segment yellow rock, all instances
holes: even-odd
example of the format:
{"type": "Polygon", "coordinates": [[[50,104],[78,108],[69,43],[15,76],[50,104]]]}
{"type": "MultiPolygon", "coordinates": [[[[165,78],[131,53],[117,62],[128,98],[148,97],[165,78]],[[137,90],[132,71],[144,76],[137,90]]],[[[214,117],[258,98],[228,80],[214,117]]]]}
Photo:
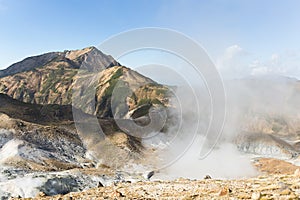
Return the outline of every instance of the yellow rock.
{"type": "Polygon", "coordinates": [[[228,188],[222,188],[219,193],[219,196],[223,196],[228,194],[229,190],[228,192],[228,188]]]}
{"type": "Polygon", "coordinates": [[[45,197],[47,195],[43,192],[39,192],[37,195],[37,197],[45,197]]]}
{"type": "Polygon", "coordinates": [[[246,193],[239,193],[237,196],[238,199],[250,199],[250,194],[246,193]]]}
{"type": "Polygon", "coordinates": [[[284,190],[283,190],[279,193],[282,195],[289,195],[291,193],[290,189],[286,189],[284,190]]]}

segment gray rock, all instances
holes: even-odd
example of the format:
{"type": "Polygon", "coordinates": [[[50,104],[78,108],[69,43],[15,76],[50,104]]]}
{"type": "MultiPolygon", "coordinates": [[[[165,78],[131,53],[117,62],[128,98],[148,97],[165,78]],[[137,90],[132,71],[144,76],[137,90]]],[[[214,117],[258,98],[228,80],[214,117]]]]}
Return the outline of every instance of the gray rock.
{"type": "Polygon", "coordinates": [[[238,149],[242,152],[259,155],[261,156],[268,157],[283,159],[288,159],[296,157],[298,153],[294,148],[293,146],[281,139],[274,136],[270,134],[258,133],[242,133],[237,137],[236,142],[235,140],[238,149]]]}
{"type": "Polygon", "coordinates": [[[70,192],[76,192],[95,187],[97,186],[97,181],[94,180],[98,178],[91,175],[91,176],[76,172],[68,171],[64,171],[62,172],[41,172],[29,173],[24,175],[20,174],[16,177],[12,179],[0,181],[0,198],[16,197],[19,196],[24,198],[35,197],[38,193],[42,192],[49,196],[60,194],[66,194],[70,192]]]}

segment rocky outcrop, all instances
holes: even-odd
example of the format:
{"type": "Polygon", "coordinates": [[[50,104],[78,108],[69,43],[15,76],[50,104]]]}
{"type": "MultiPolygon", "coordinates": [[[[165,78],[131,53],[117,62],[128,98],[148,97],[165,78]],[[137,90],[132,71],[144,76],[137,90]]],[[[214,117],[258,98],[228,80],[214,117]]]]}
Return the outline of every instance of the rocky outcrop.
{"type": "MultiPolygon", "coordinates": [[[[90,166],[96,166],[100,159],[102,164],[108,167],[117,166],[121,166],[125,163],[117,159],[118,156],[130,159],[133,155],[137,162],[141,152],[142,145],[140,140],[130,135],[125,134],[117,125],[114,120],[106,119],[99,119],[98,123],[100,124],[105,135],[104,139],[93,146],[87,146],[88,137],[81,137],[75,128],[70,109],[64,110],[66,106],[53,105],[49,107],[51,105],[38,105],[35,107],[31,104],[19,102],[8,97],[4,97],[5,100],[11,100],[11,102],[6,102],[5,109],[10,111],[6,114],[0,112],[0,163],[25,169],[46,171],[70,169],[71,168],[81,167],[88,161],[90,166]],[[88,152],[97,150],[97,146],[101,145],[106,147],[97,158],[88,157],[88,152]],[[63,110],[70,112],[62,115],[53,115],[63,110]],[[39,108],[46,107],[49,112],[44,112],[45,110],[39,108]],[[28,113],[34,114],[27,116],[28,113]],[[20,115],[19,119],[15,118],[20,115]],[[22,113],[25,109],[26,113],[22,113]],[[29,121],[24,121],[28,119],[29,117],[29,121]],[[36,119],[30,119],[36,117],[36,119]]],[[[89,135],[87,128],[84,134],[89,135]]]]}
{"type": "Polygon", "coordinates": [[[51,173],[39,172],[22,174],[17,171],[12,171],[9,169],[2,169],[0,172],[3,176],[0,185],[0,198],[4,199],[12,197],[22,197],[24,198],[35,197],[39,195],[44,196],[50,196],[60,194],[66,194],[72,192],[78,192],[88,188],[98,187],[98,180],[100,180],[101,176],[94,175],[90,175],[83,173],[78,170],[72,170],[60,172],[49,172],[51,173]],[[10,175],[14,173],[17,178],[10,175]]]}
{"type": "Polygon", "coordinates": [[[29,172],[25,173],[21,171],[13,170],[6,168],[0,170],[1,179],[0,184],[0,198],[5,199],[12,197],[34,198],[35,197],[40,198],[48,196],[61,195],[67,194],[73,192],[78,192],[86,190],[93,188],[98,187],[110,186],[119,184],[123,182],[129,182],[133,183],[141,181],[148,181],[147,177],[148,173],[142,174],[132,174],[124,172],[118,172],[114,173],[108,169],[91,170],[79,169],[75,169],[57,172],[33,172],[35,173],[29,172]]]}
{"type": "Polygon", "coordinates": [[[4,114],[0,114],[0,121],[6,121],[6,124],[1,123],[0,128],[0,165],[5,165],[15,167],[22,169],[42,171],[61,170],[80,167],[82,162],[85,158],[85,154],[86,150],[81,140],[78,136],[75,131],[70,128],[53,126],[47,126],[30,123],[20,120],[13,119],[4,114]]]}
{"type": "Polygon", "coordinates": [[[262,156],[263,157],[271,157],[276,158],[287,159],[294,158],[299,155],[299,153],[293,146],[281,139],[275,136],[270,134],[258,133],[241,133],[237,138],[235,141],[239,150],[243,152],[262,156]]]}

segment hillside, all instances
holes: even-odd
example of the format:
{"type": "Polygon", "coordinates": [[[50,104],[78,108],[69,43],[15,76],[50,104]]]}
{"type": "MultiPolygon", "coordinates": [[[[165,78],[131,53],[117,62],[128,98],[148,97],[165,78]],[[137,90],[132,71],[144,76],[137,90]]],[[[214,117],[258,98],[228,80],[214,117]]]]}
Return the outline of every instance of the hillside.
{"type": "Polygon", "coordinates": [[[62,106],[56,105],[54,104],[44,105],[25,103],[14,99],[4,94],[0,94],[0,113],[2,113],[11,116],[9,117],[20,119],[24,121],[41,124],[53,124],[57,123],[61,124],[65,122],[72,121],[73,119],[72,111],[72,107],[68,105],[62,106]]]}
{"type": "Polygon", "coordinates": [[[28,58],[9,67],[5,70],[0,71],[0,93],[6,94],[15,99],[23,102],[37,104],[47,104],[72,105],[72,96],[74,91],[74,99],[83,99],[83,101],[76,105],[85,112],[96,115],[100,117],[112,117],[113,115],[110,104],[112,95],[114,88],[118,82],[122,82],[127,88],[134,89],[128,98],[126,103],[131,110],[143,105],[154,104],[167,105],[168,101],[166,97],[168,88],[158,84],[150,79],[128,68],[122,66],[110,56],[104,54],[94,47],[91,47],[79,50],[49,53],[28,58]],[[90,105],[94,98],[88,95],[89,90],[85,86],[89,84],[87,76],[94,76],[98,74],[98,70],[100,73],[93,86],[96,88],[95,94],[95,105],[90,105]],[[79,70],[87,72],[85,74],[81,73],[78,75],[79,70]]]}

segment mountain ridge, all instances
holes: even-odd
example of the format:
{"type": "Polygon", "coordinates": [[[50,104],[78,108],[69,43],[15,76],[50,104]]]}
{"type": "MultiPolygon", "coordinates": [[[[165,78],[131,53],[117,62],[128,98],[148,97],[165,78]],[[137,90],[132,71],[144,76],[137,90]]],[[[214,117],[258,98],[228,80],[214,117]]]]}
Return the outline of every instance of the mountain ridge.
{"type": "Polygon", "coordinates": [[[83,111],[90,114],[97,114],[100,117],[114,117],[111,108],[111,97],[115,87],[118,83],[122,83],[127,88],[136,90],[135,94],[129,97],[126,102],[130,109],[135,109],[145,104],[154,104],[167,105],[166,96],[168,88],[163,86],[131,69],[121,65],[112,57],[103,53],[95,47],[89,47],[79,50],[66,50],[63,52],[54,52],[33,57],[30,57],[11,66],[5,70],[0,75],[0,92],[20,101],[35,104],[46,104],[73,105],[72,96],[76,95],[75,99],[83,99],[74,105],[78,107],[83,107],[83,111]],[[95,80],[96,96],[96,109],[95,113],[92,102],[95,99],[88,95],[90,89],[85,87],[91,84],[89,78],[98,74],[98,78],[95,80]]]}
{"type": "Polygon", "coordinates": [[[6,69],[0,70],[0,78],[3,77],[23,72],[32,70],[37,68],[42,67],[53,61],[58,60],[69,59],[65,61],[67,61],[71,62],[75,68],[79,68],[81,64],[84,59],[83,57],[87,54],[95,54],[99,56],[101,56],[102,63],[104,67],[117,66],[121,65],[116,61],[110,55],[106,55],[95,47],[91,46],[92,47],[87,47],[82,49],[72,50],[65,50],[61,52],[59,51],[45,53],[38,55],[28,57],[7,67],[6,69]]]}

